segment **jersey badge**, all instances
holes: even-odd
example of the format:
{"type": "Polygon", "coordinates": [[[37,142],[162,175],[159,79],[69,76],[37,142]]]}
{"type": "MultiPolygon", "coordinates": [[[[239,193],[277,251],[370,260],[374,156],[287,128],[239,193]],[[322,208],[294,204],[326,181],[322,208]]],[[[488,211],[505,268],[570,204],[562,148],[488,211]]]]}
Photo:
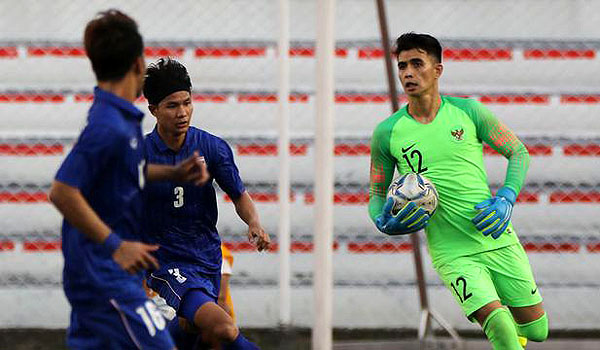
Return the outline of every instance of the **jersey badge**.
{"type": "Polygon", "coordinates": [[[451,134],[453,137],[455,141],[462,141],[464,138],[464,130],[461,125],[460,127],[456,127],[451,130],[451,134]]]}

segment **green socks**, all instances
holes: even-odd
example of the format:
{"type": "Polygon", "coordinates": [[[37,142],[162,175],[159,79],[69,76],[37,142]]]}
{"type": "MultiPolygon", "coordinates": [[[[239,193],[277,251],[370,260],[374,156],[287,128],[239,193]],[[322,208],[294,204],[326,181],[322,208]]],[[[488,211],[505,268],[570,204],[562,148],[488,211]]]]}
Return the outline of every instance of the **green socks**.
{"type": "Polygon", "coordinates": [[[532,341],[538,342],[542,342],[546,340],[548,336],[548,323],[547,314],[545,313],[539,318],[531,322],[524,324],[516,324],[518,331],[519,335],[523,336],[532,341]]]}
{"type": "Polygon", "coordinates": [[[482,326],[484,332],[492,345],[494,350],[521,350],[522,348],[519,342],[517,332],[511,314],[504,308],[498,308],[490,313],[484,322],[482,326]]]}

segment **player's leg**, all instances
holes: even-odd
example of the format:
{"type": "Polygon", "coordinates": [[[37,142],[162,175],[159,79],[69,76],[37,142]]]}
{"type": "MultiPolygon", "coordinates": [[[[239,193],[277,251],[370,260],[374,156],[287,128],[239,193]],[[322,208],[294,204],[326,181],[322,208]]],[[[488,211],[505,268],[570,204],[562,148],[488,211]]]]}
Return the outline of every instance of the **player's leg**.
{"type": "Polygon", "coordinates": [[[180,305],[179,314],[189,321],[193,321],[194,325],[199,329],[203,340],[217,347],[221,345],[224,350],[245,349],[259,349],[256,345],[250,342],[242,335],[229,314],[215,302],[214,297],[208,295],[201,289],[192,289],[186,293],[180,305]]]}
{"type": "Polygon", "coordinates": [[[502,306],[502,305],[498,299],[482,307],[471,316],[478,321],[491,344],[492,344],[494,350],[507,350],[522,349],[521,345],[518,339],[518,334],[513,322],[512,317],[508,310],[502,306]]]}
{"type": "Polygon", "coordinates": [[[515,322],[519,336],[526,340],[521,344],[525,347],[526,341],[527,340],[531,340],[537,342],[542,342],[546,340],[548,336],[548,320],[541,302],[535,305],[523,307],[509,307],[515,322]]]}
{"type": "Polygon", "coordinates": [[[542,304],[542,298],[535,282],[528,258],[524,250],[520,244],[516,244],[511,246],[500,249],[496,251],[490,262],[491,267],[495,282],[496,287],[503,303],[509,307],[515,322],[519,335],[533,341],[540,342],[546,340],[548,335],[548,320],[542,304]]]}
{"type": "Polygon", "coordinates": [[[232,318],[216,303],[220,285],[220,273],[212,275],[203,273],[188,267],[184,267],[173,264],[168,264],[149,274],[147,282],[150,287],[166,300],[167,304],[177,310],[177,315],[183,318],[198,328],[202,340],[209,344],[214,344],[215,348],[230,349],[258,349],[255,345],[246,340],[240,333],[232,318]],[[177,269],[177,275],[169,271],[177,269]]]}
{"type": "Polygon", "coordinates": [[[453,295],[467,317],[472,321],[478,321],[494,349],[510,350],[521,349],[519,343],[516,329],[513,323],[512,318],[508,310],[502,306],[496,293],[493,282],[485,266],[472,257],[461,257],[436,268],[439,275],[453,295]]]}
{"type": "Polygon", "coordinates": [[[198,331],[194,326],[190,327],[186,320],[180,317],[176,317],[168,322],[167,328],[169,333],[178,349],[179,350],[195,350],[197,349],[196,345],[200,336],[198,331]]]}

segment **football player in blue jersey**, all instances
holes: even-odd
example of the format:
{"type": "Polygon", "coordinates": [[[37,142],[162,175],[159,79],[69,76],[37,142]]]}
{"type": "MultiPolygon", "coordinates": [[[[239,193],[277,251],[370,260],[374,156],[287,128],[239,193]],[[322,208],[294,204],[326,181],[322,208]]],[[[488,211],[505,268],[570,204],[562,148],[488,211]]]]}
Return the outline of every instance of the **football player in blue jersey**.
{"type": "Polygon", "coordinates": [[[87,122],[76,143],[58,170],[49,195],[50,200],[64,216],[62,231],[62,249],[64,257],[63,281],[65,293],[72,307],[70,325],[67,334],[67,346],[74,349],[143,349],[170,350],[176,348],[166,328],[166,322],[152,301],[147,298],[142,287],[143,269],[159,266],[153,254],[159,246],[141,243],[142,197],[141,191],[146,180],[160,180],[169,179],[185,182],[195,182],[200,185],[208,180],[206,166],[196,154],[176,166],[146,165],[145,161],[143,136],[140,125],[143,115],[132,103],[141,93],[146,68],[143,53],[143,40],[133,19],[115,9],[101,13],[86,25],[84,37],[85,48],[97,80],[97,86],[94,90],[94,101],[89,111],[87,122]]]}
{"type": "Polygon", "coordinates": [[[217,198],[212,182],[213,178],[232,200],[238,215],[248,226],[248,238],[261,251],[269,248],[270,238],[262,227],[253,202],[245,189],[234,161],[232,150],[224,140],[200,129],[190,126],[193,109],[190,78],[186,69],[181,63],[171,59],[161,59],[148,67],[143,92],[149,103],[149,111],[157,118],[157,125],[146,138],[146,155],[149,162],[171,165],[197,152],[204,158],[211,178],[208,184],[200,187],[169,181],[156,182],[148,185],[144,192],[147,228],[144,232],[150,235],[149,241],[161,245],[156,255],[161,265],[160,269],[147,273],[147,285],[157,292],[177,311],[177,315],[196,327],[204,340],[216,348],[231,349],[256,349],[257,347],[242,336],[231,317],[217,303],[220,285],[222,256],[219,235],[217,231],[217,198]]]}

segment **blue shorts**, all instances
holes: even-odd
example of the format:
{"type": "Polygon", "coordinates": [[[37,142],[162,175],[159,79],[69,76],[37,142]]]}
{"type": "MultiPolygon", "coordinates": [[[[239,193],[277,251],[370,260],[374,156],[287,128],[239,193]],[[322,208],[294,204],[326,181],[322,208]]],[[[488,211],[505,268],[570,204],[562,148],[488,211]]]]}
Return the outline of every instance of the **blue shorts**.
{"type": "Polygon", "coordinates": [[[162,265],[160,269],[147,274],[147,285],[165,299],[168,305],[177,310],[177,314],[193,322],[193,315],[183,315],[180,306],[190,290],[199,290],[207,297],[204,298],[195,293],[200,298],[196,298],[200,304],[207,301],[213,301],[216,303],[219,295],[221,275],[220,273],[210,274],[205,273],[192,266],[179,265],[175,263],[162,265]]]}
{"type": "Polygon", "coordinates": [[[126,349],[133,349],[172,350],[175,346],[167,330],[167,322],[157,308],[153,301],[145,298],[123,301],[112,299],[93,307],[83,310],[73,308],[71,315],[71,322],[67,334],[67,342],[68,348],[73,350],[126,349]]]}

